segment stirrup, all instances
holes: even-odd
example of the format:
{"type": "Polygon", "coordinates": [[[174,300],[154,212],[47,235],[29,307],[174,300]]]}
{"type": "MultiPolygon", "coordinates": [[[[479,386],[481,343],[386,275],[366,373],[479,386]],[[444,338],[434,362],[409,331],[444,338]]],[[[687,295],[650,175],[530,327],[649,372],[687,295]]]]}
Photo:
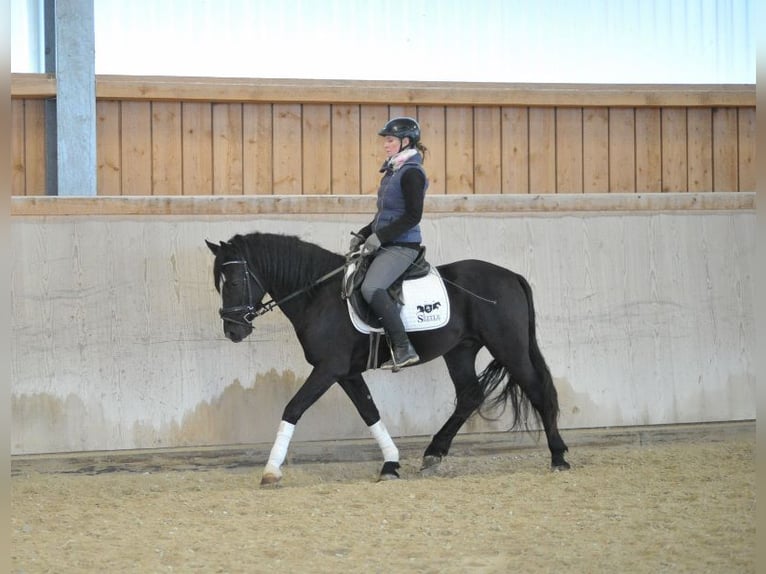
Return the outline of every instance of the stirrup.
{"type": "Polygon", "coordinates": [[[391,359],[382,364],[380,368],[383,369],[390,369],[394,372],[397,372],[403,368],[413,365],[419,362],[420,358],[418,354],[412,349],[414,354],[407,357],[403,362],[399,363],[395,362],[395,354],[392,350],[392,355],[391,359]]]}

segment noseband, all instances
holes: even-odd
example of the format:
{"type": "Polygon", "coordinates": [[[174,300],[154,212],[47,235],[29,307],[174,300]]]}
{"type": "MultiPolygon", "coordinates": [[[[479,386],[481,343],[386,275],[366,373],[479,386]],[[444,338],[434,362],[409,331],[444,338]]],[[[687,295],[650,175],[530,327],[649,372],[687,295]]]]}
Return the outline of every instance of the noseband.
{"type": "Polygon", "coordinates": [[[242,265],[244,269],[244,276],[247,296],[246,300],[246,304],[228,307],[220,307],[219,314],[223,321],[245,326],[252,328],[252,321],[257,317],[269,311],[273,308],[273,301],[264,304],[259,301],[254,301],[254,298],[250,280],[252,278],[263,293],[262,297],[266,294],[266,290],[257,277],[250,269],[246,261],[243,259],[224,262],[221,266],[232,265],[242,265]]]}

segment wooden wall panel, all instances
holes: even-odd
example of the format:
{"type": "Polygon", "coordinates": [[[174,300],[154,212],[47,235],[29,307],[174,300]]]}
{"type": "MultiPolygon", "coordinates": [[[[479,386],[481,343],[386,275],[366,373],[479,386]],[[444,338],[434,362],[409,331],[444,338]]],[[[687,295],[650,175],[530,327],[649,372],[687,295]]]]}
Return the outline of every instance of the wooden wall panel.
{"type": "Polygon", "coordinates": [[[152,107],[152,186],[154,195],[179,195],[183,194],[182,117],[181,102],[153,102],[152,107]]]}
{"type": "Polygon", "coordinates": [[[583,108],[583,192],[588,193],[601,193],[608,192],[609,178],[609,139],[608,108],[583,108]]]}
{"type": "Polygon", "coordinates": [[[756,167],[755,163],[756,159],[755,153],[756,147],[756,110],[752,109],[740,109],[738,112],[738,149],[739,191],[755,190],[757,183],[756,167]]]}
{"type": "Polygon", "coordinates": [[[46,167],[45,102],[41,100],[28,100],[25,105],[24,113],[25,137],[24,144],[25,148],[26,182],[26,195],[46,195],[46,167]]]}
{"type": "Polygon", "coordinates": [[[529,159],[530,189],[531,193],[556,193],[556,145],[555,108],[529,108],[529,159]]]}
{"type": "Polygon", "coordinates": [[[243,107],[243,193],[249,195],[269,195],[273,193],[273,112],[271,104],[253,104],[245,103],[243,107]]]}
{"type": "MultiPolygon", "coordinates": [[[[411,117],[417,119],[418,110],[416,105],[389,105],[389,111],[388,116],[384,122],[384,123],[390,119],[397,117],[411,117]]],[[[378,129],[384,126],[382,124],[378,129]]]]}
{"type": "MultiPolygon", "coordinates": [[[[120,95],[102,89],[97,103],[98,194],[102,195],[317,194],[375,194],[384,153],[377,132],[391,116],[414,116],[421,122],[431,194],[500,193],[649,193],[665,191],[755,191],[755,108],[736,87],[717,91],[715,87],[654,89],[653,98],[643,101],[646,90],[579,90],[565,97],[554,88],[533,90],[540,102],[510,97],[517,91],[471,85],[472,103],[438,86],[423,92],[400,92],[408,97],[383,100],[365,83],[351,100],[345,91],[336,103],[329,95],[341,87],[319,85],[316,93],[302,101],[286,87],[267,101],[262,91],[244,93],[231,86],[240,97],[218,91],[205,99],[200,92],[175,100],[170,92],[147,92],[153,81],[141,80],[133,92],[120,95]]],[[[50,92],[35,96],[24,83],[24,95],[14,94],[12,113],[12,194],[45,194],[45,99],[50,92]]],[[[212,90],[217,81],[201,84],[201,90],[212,90]]],[[[184,85],[163,82],[185,94],[184,85]]],[[[55,83],[42,86],[55,94],[55,83]]],[[[307,86],[292,87],[307,92],[307,86]]]]}
{"type": "Polygon", "coordinates": [[[11,131],[10,136],[11,142],[11,195],[26,195],[26,172],[25,149],[25,129],[24,125],[25,105],[25,100],[12,100],[11,105],[11,131]]]}
{"type": "Polygon", "coordinates": [[[446,194],[471,194],[475,193],[473,168],[474,162],[473,109],[469,107],[447,107],[445,128],[446,140],[445,160],[446,164],[446,194]]]}
{"type": "Polygon", "coordinates": [[[425,106],[418,109],[418,120],[421,127],[421,139],[427,150],[424,160],[424,165],[429,181],[428,194],[435,194],[442,195],[446,193],[446,116],[444,107],[438,106],[425,106]]]}
{"type": "Polygon", "coordinates": [[[501,119],[499,107],[477,107],[474,112],[474,192],[482,194],[496,194],[502,192],[501,144],[501,119]]]}
{"type": "Polygon", "coordinates": [[[183,164],[184,195],[211,195],[213,191],[212,130],[212,109],[210,103],[183,102],[182,107],[182,118],[183,138],[182,142],[183,164]]]}
{"type": "Polygon", "coordinates": [[[643,108],[635,110],[635,125],[636,129],[635,140],[636,193],[653,193],[661,191],[662,183],[661,132],[661,114],[659,108],[643,108]]]}
{"type": "Polygon", "coordinates": [[[301,174],[302,150],[301,140],[302,134],[302,106],[294,104],[274,104],[274,111],[273,151],[274,157],[273,194],[298,195],[302,193],[303,182],[301,174]]]}
{"type": "Polygon", "coordinates": [[[113,196],[122,194],[122,141],[123,135],[121,117],[121,101],[98,101],[97,106],[97,122],[96,126],[97,150],[97,191],[99,195],[113,196]]]}
{"type": "Polygon", "coordinates": [[[737,109],[731,108],[715,108],[713,112],[713,183],[714,191],[732,192],[739,190],[738,175],[738,155],[737,151],[738,143],[737,135],[738,127],[737,109]]]}
{"type": "Polygon", "coordinates": [[[361,194],[376,195],[381,177],[379,170],[385,158],[381,140],[377,133],[389,119],[389,111],[387,106],[376,105],[378,106],[362,106],[360,113],[360,155],[361,177],[361,194]]]}
{"type": "Polygon", "coordinates": [[[336,194],[357,194],[361,191],[360,140],[360,114],[358,105],[333,105],[332,110],[332,138],[331,157],[327,164],[328,169],[331,169],[331,187],[327,191],[336,194]]]}
{"type": "Polygon", "coordinates": [[[242,195],[244,186],[243,175],[243,128],[242,105],[238,103],[212,103],[212,121],[213,143],[212,147],[213,159],[213,195],[242,195]]]}
{"type": "Polygon", "coordinates": [[[687,135],[688,145],[688,187],[690,192],[709,192],[713,190],[712,171],[712,112],[710,108],[694,108],[687,111],[688,131],[687,135]]]}
{"type": "Polygon", "coordinates": [[[152,195],[152,167],[151,154],[152,150],[151,135],[151,103],[126,101],[121,103],[121,123],[122,137],[121,156],[122,178],[122,190],[125,195],[152,195]]]}
{"type": "Polygon", "coordinates": [[[503,173],[502,192],[513,194],[529,194],[529,122],[528,107],[503,107],[502,112],[502,169],[503,173]]]}
{"type": "Polygon", "coordinates": [[[624,193],[631,193],[636,191],[635,164],[635,135],[636,131],[635,120],[635,112],[633,108],[609,108],[609,192],[624,193]]]}
{"type": "Polygon", "coordinates": [[[664,108],[661,114],[662,138],[662,192],[688,192],[688,167],[687,154],[688,150],[687,139],[687,117],[685,108],[664,108]]]}
{"type": "Polygon", "coordinates": [[[331,194],[332,143],[331,120],[331,106],[324,104],[304,104],[302,108],[302,136],[299,142],[302,153],[302,165],[295,165],[294,169],[300,170],[302,166],[303,194],[331,194]]]}
{"type": "Polygon", "coordinates": [[[556,189],[558,193],[583,193],[583,135],[582,112],[581,108],[557,108],[556,113],[556,189]]]}

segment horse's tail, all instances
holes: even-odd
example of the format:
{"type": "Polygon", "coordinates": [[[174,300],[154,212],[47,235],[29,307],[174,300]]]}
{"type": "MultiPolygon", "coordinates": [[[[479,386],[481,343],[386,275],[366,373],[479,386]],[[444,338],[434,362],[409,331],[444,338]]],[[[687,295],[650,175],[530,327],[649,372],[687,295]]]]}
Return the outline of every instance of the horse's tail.
{"type": "MultiPolygon", "coordinates": [[[[509,402],[512,408],[514,417],[511,429],[516,427],[523,421],[524,427],[528,426],[530,409],[536,421],[541,422],[537,409],[532,408],[529,399],[507,368],[494,358],[478,377],[480,389],[484,397],[483,403],[479,410],[480,417],[488,418],[486,412],[500,408],[503,409],[509,402]],[[487,400],[500,387],[501,391],[487,400]]],[[[557,395],[550,371],[537,343],[536,332],[536,317],[531,287],[524,277],[517,274],[516,276],[524,292],[527,301],[528,319],[528,334],[529,356],[538,378],[538,384],[543,387],[542,392],[536,391],[549,403],[547,412],[551,413],[554,419],[558,417],[558,406],[557,395]]]]}

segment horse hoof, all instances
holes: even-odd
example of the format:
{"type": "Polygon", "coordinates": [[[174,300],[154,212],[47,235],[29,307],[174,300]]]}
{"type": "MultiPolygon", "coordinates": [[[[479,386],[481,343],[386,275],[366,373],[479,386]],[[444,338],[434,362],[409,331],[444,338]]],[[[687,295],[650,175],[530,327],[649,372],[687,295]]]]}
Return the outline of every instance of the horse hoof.
{"type": "Polygon", "coordinates": [[[400,467],[400,464],[398,462],[390,461],[386,461],[383,466],[379,475],[378,482],[399,479],[400,477],[397,471],[400,467]]]}
{"type": "Polygon", "coordinates": [[[385,481],[396,480],[400,479],[400,476],[397,474],[380,474],[378,479],[377,482],[381,482],[385,481]]]}
{"type": "Polygon", "coordinates": [[[570,470],[570,464],[565,461],[563,461],[559,463],[555,463],[551,465],[551,471],[556,472],[570,470]]]}
{"type": "Polygon", "coordinates": [[[277,486],[282,477],[269,473],[263,475],[260,484],[261,487],[273,487],[277,486]]]}
{"type": "Polygon", "coordinates": [[[421,473],[428,475],[434,473],[438,468],[442,460],[442,457],[437,455],[427,455],[423,457],[421,469],[420,468],[421,473]]]}

